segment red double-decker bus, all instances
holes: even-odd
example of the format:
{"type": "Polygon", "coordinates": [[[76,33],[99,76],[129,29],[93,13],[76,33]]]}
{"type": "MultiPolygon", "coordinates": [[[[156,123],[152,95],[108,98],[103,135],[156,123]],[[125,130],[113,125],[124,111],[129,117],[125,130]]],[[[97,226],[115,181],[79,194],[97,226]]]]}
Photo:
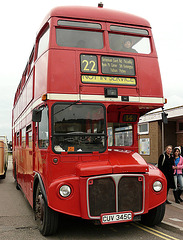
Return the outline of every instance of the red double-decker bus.
{"type": "Polygon", "coordinates": [[[103,224],[132,221],[141,218],[142,223],[152,225],[160,223],[164,216],[166,195],[166,180],[163,174],[155,167],[146,163],[144,159],[138,154],[138,140],[137,125],[139,117],[149,111],[163,106],[164,100],[157,55],[149,22],[139,17],[118,11],[110,10],[99,6],[98,8],[90,7],[58,7],[52,10],[45,18],[36,39],[35,44],[15,95],[13,111],[13,156],[14,176],[17,184],[17,188],[21,188],[35,212],[35,217],[42,235],[52,235],[58,228],[58,213],[80,217],[84,219],[99,221],[103,224]]]}

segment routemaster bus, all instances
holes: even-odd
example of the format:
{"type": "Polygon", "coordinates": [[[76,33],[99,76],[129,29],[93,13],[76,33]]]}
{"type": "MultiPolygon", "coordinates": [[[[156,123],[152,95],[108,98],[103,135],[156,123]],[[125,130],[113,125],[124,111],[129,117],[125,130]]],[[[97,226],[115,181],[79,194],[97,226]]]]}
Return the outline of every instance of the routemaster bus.
{"type": "Polygon", "coordinates": [[[160,223],[164,216],[167,187],[166,178],[156,167],[146,163],[144,159],[138,154],[138,137],[137,126],[139,117],[149,111],[163,106],[165,101],[163,94],[157,55],[149,22],[140,17],[118,11],[106,9],[101,6],[95,7],[58,7],[52,10],[45,18],[37,35],[35,43],[15,94],[12,119],[13,139],[13,170],[17,188],[21,188],[33,209],[35,213],[35,218],[42,234],[47,235],[55,233],[59,225],[59,213],[99,222],[105,224],[128,222],[138,220],[145,224],[152,225],[160,223]]]}

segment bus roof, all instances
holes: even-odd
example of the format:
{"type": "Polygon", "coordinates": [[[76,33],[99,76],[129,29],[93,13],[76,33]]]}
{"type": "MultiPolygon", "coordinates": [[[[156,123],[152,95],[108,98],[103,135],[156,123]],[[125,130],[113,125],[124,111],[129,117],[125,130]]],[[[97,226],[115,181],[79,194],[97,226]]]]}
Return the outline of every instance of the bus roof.
{"type": "Polygon", "coordinates": [[[62,7],[57,7],[51,10],[45,18],[43,24],[47,22],[49,18],[54,17],[63,17],[81,19],[95,20],[102,21],[119,23],[124,24],[140,26],[146,27],[150,27],[150,23],[145,19],[131,14],[119,11],[98,7],[94,7],[74,6],[60,6],[62,7]]]}

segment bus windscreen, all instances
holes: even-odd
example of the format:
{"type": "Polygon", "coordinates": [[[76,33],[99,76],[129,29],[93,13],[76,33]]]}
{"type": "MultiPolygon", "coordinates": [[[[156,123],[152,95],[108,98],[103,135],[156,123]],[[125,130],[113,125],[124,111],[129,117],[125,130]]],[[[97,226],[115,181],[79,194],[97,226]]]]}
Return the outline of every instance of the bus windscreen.
{"type": "Polygon", "coordinates": [[[101,152],[105,151],[105,142],[106,140],[104,114],[104,110],[103,106],[95,104],[69,104],[57,103],[52,108],[52,118],[53,148],[55,152],[91,152],[96,151],[101,152]]]}

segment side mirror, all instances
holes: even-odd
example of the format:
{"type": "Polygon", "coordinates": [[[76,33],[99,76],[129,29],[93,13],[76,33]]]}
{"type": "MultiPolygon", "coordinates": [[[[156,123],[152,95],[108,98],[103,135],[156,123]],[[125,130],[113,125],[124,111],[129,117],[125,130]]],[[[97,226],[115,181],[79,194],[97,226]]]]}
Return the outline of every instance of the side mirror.
{"type": "Polygon", "coordinates": [[[40,109],[34,109],[32,112],[32,121],[35,122],[41,122],[42,112],[42,110],[40,109]]]}

